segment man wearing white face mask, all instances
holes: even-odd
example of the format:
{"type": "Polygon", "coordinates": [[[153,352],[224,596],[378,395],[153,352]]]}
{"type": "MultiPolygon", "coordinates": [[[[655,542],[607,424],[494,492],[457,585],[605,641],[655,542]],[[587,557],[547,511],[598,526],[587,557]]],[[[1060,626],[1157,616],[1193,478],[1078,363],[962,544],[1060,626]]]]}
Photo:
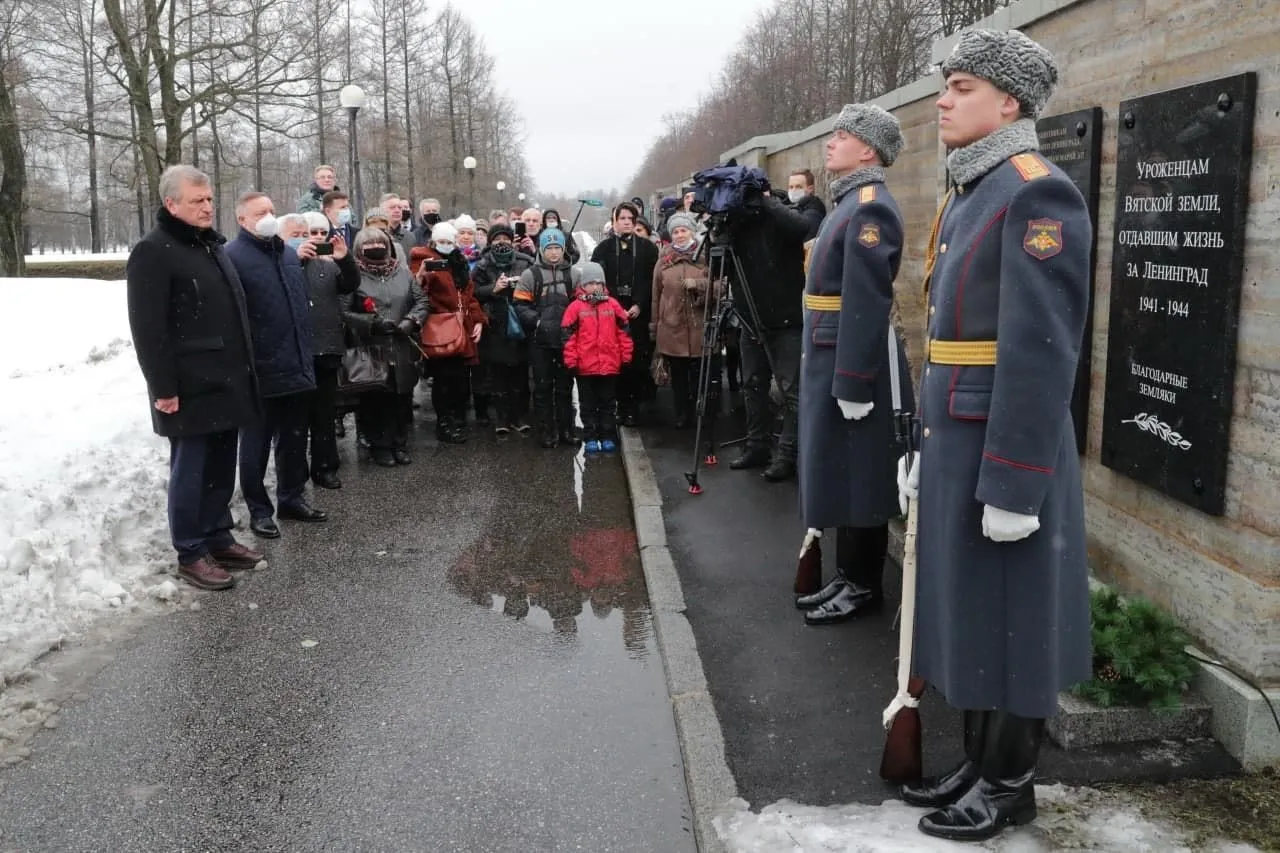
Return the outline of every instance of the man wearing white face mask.
{"type": "Polygon", "coordinates": [[[306,503],[308,414],[315,381],[308,286],[296,251],[278,236],[279,226],[271,199],[261,192],[250,192],[240,197],[235,208],[240,231],[225,249],[241,280],[245,292],[262,413],[262,419],[241,431],[239,460],[241,488],[250,511],[252,531],[261,538],[277,538],[281,535],[273,517],[310,522],[324,521],[328,516],[306,503]],[[278,514],[263,485],[268,456],[275,445],[278,514]]]}
{"type": "Polygon", "coordinates": [[[816,187],[813,172],[808,169],[801,169],[788,176],[788,198],[793,210],[809,223],[809,232],[805,241],[815,238],[827,211],[824,203],[815,193],[816,187]]]}

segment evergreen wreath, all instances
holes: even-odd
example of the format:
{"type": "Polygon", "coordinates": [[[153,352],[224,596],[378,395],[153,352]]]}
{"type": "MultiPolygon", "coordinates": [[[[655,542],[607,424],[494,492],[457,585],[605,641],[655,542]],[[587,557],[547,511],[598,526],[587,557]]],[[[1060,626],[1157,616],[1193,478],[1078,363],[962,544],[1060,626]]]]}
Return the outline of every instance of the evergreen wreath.
{"type": "Polygon", "coordinates": [[[1195,662],[1184,649],[1189,639],[1172,618],[1150,602],[1140,598],[1125,600],[1109,588],[1092,592],[1091,603],[1094,678],[1074,688],[1074,693],[1102,707],[1122,706],[1173,709],[1179,706],[1183,695],[1195,673],[1195,662]]]}

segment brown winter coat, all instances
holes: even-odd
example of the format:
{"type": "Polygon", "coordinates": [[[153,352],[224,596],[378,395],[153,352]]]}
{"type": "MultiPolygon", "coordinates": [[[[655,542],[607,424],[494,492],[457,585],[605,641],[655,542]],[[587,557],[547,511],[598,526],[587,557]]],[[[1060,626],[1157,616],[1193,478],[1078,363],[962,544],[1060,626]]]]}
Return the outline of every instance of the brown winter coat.
{"type": "MultiPolygon", "coordinates": [[[[456,312],[461,308],[463,324],[467,337],[464,350],[457,357],[462,359],[468,364],[479,364],[477,343],[470,337],[476,325],[487,326],[488,319],[475,294],[475,287],[464,260],[454,270],[428,271],[425,266],[420,266],[417,278],[429,304],[428,314],[456,312]]],[[[414,254],[424,258],[439,259],[443,257],[433,249],[414,249],[414,254]]]]}
{"type": "Polygon", "coordinates": [[[706,266],[668,248],[655,266],[652,293],[651,333],[656,338],[656,352],[671,357],[701,357],[704,313],[709,281],[706,266]],[[694,282],[694,290],[686,287],[686,282],[694,282]]]}

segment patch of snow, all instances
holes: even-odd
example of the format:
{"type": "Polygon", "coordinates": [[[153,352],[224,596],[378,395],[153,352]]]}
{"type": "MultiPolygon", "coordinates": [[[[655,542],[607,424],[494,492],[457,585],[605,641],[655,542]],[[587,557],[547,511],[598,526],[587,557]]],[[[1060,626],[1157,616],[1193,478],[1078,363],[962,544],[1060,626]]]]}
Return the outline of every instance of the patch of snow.
{"type": "Polygon", "coordinates": [[[177,588],[161,574],[172,564],[165,510],[168,445],[152,432],[145,385],[132,350],[123,282],[68,279],[0,279],[0,297],[13,306],[39,288],[44,302],[55,289],[59,303],[78,307],[62,313],[56,330],[31,322],[24,312],[0,312],[0,397],[5,403],[0,409],[0,677],[22,669],[35,657],[106,610],[130,610],[146,599],[169,600],[177,596],[177,588]]]}
{"type": "MultiPolygon", "coordinates": [[[[1055,853],[1059,851],[1099,851],[1103,853],[1192,853],[1183,835],[1173,828],[1145,818],[1137,808],[1116,797],[1085,788],[1076,789],[1059,786],[1037,786],[1039,818],[1030,826],[1007,831],[983,844],[958,843],[932,838],[918,831],[917,822],[928,810],[912,808],[894,799],[877,806],[859,805],[811,807],[784,800],[753,813],[744,800],[735,799],[713,819],[716,831],[731,853],[956,853],[979,850],[1003,853],[1055,853]]],[[[1221,853],[1258,853],[1252,846],[1222,842],[1194,849],[1221,853]]]]}
{"type": "Polygon", "coordinates": [[[598,241],[588,231],[580,230],[573,233],[578,244],[582,259],[589,260],[598,243],[598,241]]]}
{"type": "Polygon", "coordinates": [[[55,252],[27,255],[25,259],[27,264],[78,262],[109,261],[127,261],[129,253],[127,250],[101,253],[55,252]]]}

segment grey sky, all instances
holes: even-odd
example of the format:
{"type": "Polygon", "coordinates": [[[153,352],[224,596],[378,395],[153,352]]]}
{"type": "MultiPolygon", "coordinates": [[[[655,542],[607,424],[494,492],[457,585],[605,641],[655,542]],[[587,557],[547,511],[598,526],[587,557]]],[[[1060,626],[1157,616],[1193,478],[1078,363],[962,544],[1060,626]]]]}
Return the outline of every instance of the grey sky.
{"type": "Polygon", "coordinates": [[[662,128],[662,115],[693,106],[700,95],[710,90],[714,77],[758,12],[777,0],[636,0],[627,4],[611,0],[552,0],[543,4],[522,0],[482,0],[462,7],[495,59],[495,82],[518,102],[527,130],[526,153],[537,184],[544,191],[569,193],[599,187],[622,187],[638,167],[649,145],[662,128]]]}

